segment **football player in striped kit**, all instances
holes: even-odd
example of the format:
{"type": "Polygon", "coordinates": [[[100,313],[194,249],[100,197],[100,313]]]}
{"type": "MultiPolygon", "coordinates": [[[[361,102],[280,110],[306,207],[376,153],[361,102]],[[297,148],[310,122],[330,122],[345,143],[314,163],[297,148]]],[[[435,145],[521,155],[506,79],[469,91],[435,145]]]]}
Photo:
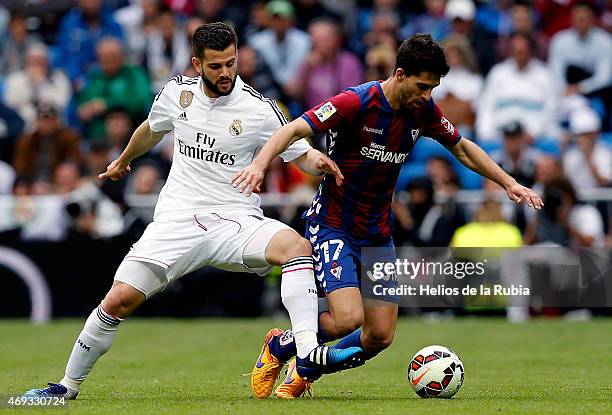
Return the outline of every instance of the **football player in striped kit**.
{"type": "MultiPolygon", "coordinates": [[[[322,341],[342,338],[336,347],[362,347],[365,351],[357,362],[362,363],[388,347],[392,342],[397,322],[399,295],[377,295],[377,292],[392,293],[397,281],[393,278],[375,281],[383,288],[376,291],[376,285],[362,271],[376,263],[394,263],[396,258],[391,233],[391,200],[401,167],[420,136],[431,137],[447,148],[461,162],[476,172],[496,182],[505,189],[509,198],[517,203],[523,202],[538,209],[542,206],[541,198],[508,175],[473,142],[462,137],[431,98],[431,91],[449,71],[443,49],[428,35],[416,35],[402,43],[397,53],[395,73],[387,80],[370,82],[348,89],[307,111],[299,118],[284,126],[272,136],[250,166],[236,175],[233,182],[238,190],[247,194],[259,188],[270,161],[298,138],[327,131],[327,148],[329,157],[336,162],[341,171],[325,175],[318,191],[304,216],[307,221],[306,236],[313,245],[316,278],[327,299],[329,310],[321,310],[319,335],[322,341]]],[[[279,398],[295,398],[301,396],[316,376],[309,378],[300,374],[299,362],[290,361],[286,379],[275,391],[279,398]]],[[[293,356],[295,349],[290,332],[278,331],[269,342],[270,354],[282,364],[293,356]]]]}

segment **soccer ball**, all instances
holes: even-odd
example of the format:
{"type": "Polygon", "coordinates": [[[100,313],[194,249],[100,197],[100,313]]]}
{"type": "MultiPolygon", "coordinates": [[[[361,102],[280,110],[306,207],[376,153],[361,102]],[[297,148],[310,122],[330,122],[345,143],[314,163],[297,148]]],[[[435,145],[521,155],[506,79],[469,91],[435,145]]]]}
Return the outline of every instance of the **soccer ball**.
{"type": "Polygon", "coordinates": [[[437,345],[432,345],[419,350],[412,359],[408,367],[408,380],[417,394],[422,398],[450,398],[455,395],[462,385],[464,380],[464,366],[455,352],[448,348],[437,345]]]}

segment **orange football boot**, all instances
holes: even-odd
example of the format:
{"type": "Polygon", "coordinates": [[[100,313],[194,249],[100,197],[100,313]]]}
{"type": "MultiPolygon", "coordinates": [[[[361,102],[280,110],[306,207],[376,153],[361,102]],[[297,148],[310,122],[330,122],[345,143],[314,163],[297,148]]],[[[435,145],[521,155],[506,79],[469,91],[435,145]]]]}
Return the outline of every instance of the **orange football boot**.
{"type": "Polygon", "coordinates": [[[296,359],[294,358],[289,361],[285,379],[276,389],[275,394],[279,399],[294,399],[303,396],[308,391],[310,393],[312,383],[307,381],[298,374],[296,368],[296,359]]]}
{"type": "Polygon", "coordinates": [[[279,359],[270,352],[269,344],[273,337],[284,333],[280,328],[272,328],[267,334],[264,341],[261,352],[256,362],[251,375],[251,382],[252,390],[256,398],[261,399],[267,399],[271,394],[275,383],[283,366],[279,359]]]}

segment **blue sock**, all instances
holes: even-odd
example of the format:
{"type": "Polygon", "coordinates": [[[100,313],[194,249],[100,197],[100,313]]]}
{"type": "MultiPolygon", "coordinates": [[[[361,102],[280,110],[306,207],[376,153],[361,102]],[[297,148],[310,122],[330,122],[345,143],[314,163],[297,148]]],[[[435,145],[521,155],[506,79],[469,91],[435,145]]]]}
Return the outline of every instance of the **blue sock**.
{"type": "Polygon", "coordinates": [[[344,349],[351,347],[358,347],[363,348],[360,338],[362,331],[361,327],[358,329],[342,338],[333,348],[344,349]]]}
{"type": "Polygon", "coordinates": [[[374,353],[366,352],[361,342],[360,338],[362,331],[361,327],[353,332],[347,335],[343,338],[335,345],[332,347],[337,348],[359,347],[364,349],[362,356],[363,360],[368,360],[374,357],[378,352],[374,353]]]}
{"type": "Polygon", "coordinates": [[[286,330],[282,334],[273,337],[269,344],[270,352],[282,362],[286,362],[287,361],[297,354],[297,351],[293,334],[291,330],[286,330]]]}

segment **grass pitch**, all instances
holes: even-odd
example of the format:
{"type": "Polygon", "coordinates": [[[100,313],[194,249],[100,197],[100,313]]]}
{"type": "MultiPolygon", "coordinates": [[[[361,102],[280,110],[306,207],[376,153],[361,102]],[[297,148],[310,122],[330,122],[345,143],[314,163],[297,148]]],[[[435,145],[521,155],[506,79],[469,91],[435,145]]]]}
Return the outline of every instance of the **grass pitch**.
{"type": "MultiPolygon", "coordinates": [[[[249,378],[240,375],[251,370],[266,331],[276,323],[266,320],[154,320],[132,319],[122,324],[115,345],[97,364],[76,401],[71,401],[67,409],[58,409],[56,413],[85,414],[194,414],[211,413],[286,414],[297,413],[320,414],[454,414],[612,414],[612,320],[606,319],[583,323],[568,323],[557,320],[539,320],[523,325],[511,325],[500,319],[460,319],[430,325],[418,319],[400,320],[395,341],[389,349],[361,368],[324,377],[314,385],[314,397],[289,402],[271,398],[263,402],[251,397],[249,378]],[[452,400],[422,400],[415,395],[406,379],[408,361],[417,350],[429,344],[441,344],[453,348],[464,362],[466,373],[464,386],[452,400]]],[[[63,320],[44,326],[33,326],[25,321],[0,321],[0,395],[11,395],[61,379],[66,361],[83,321],[63,320]]],[[[4,413],[45,413],[54,409],[0,409],[4,413]]]]}

